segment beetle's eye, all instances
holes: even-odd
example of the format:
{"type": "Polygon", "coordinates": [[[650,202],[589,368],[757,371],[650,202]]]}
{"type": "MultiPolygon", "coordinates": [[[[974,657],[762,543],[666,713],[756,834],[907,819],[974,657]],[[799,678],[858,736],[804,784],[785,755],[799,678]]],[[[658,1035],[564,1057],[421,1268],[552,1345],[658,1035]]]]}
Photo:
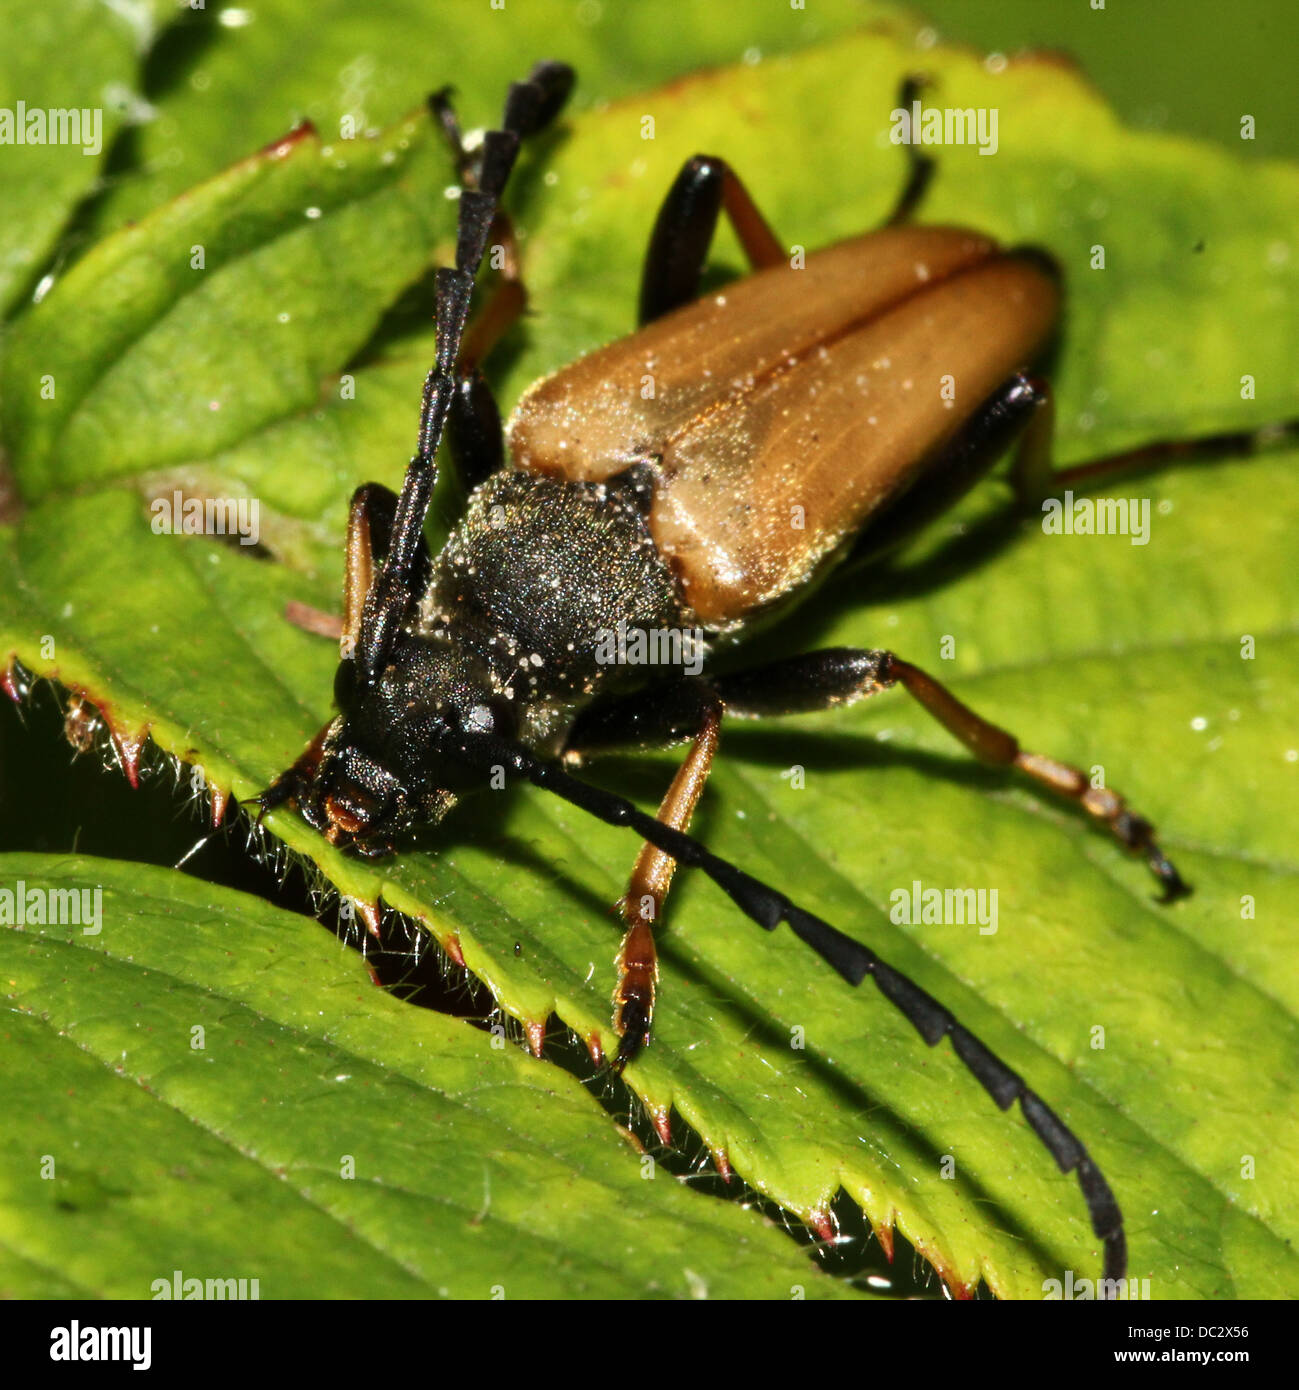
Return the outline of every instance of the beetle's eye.
{"type": "Polygon", "coordinates": [[[356,680],[355,662],[351,659],[344,659],[339,663],[334,680],[334,702],[341,712],[347,712],[350,708],[355,694],[356,680]]]}

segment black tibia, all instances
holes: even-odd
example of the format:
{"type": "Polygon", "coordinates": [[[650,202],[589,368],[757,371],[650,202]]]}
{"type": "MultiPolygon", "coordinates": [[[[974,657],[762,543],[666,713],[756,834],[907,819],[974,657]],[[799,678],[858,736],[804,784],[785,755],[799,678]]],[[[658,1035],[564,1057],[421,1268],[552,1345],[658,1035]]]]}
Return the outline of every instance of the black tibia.
{"type": "MultiPolygon", "coordinates": [[[[918,143],[914,139],[906,145],[908,160],[908,178],[889,216],[885,219],[884,226],[895,226],[907,222],[914,213],[924,197],[935,170],[935,163],[932,158],[923,154],[918,143]]],[[[904,80],[899,91],[897,102],[898,107],[909,111],[913,103],[928,84],[927,79],[919,75],[911,75],[904,80]]]]}
{"type": "Polygon", "coordinates": [[[666,196],[654,225],[643,268],[638,317],[641,327],[696,298],[719,214],[725,212],[755,270],[783,262],[786,254],[742,183],[722,158],[700,154],[686,162],[666,196]]]}
{"type": "Polygon", "coordinates": [[[437,271],[437,355],[424,387],[416,454],[409,465],[394,517],[389,554],[366,599],[357,649],[357,678],[362,689],[372,687],[387,663],[394,644],[422,596],[415,583],[415,557],[423,535],[423,525],[435,479],[435,456],[457,393],[457,366],[476,275],[486,248],[499,201],[523,138],[540,129],[559,112],[573,84],[573,71],[562,63],[538,63],[528,81],[511,85],[500,130],[488,132],[474,161],[476,187],[463,189],[460,201],[455,267],[437,271]]]}
{"type": "Polygon", "coordinates": [[[501,416],[492,391],[480,373],[475,370],[457,382],[453,406],[448,419],[447,438],[449,453],[458,478],[467,494],[505,465],[505,449],[501,416]]]}
{"type": "Polygon", "coordinates": [[[881,993],[907,1017],[930,1047],[949,1036],[955,1053],[1003,1111],[1018,1100],[1025,1119],[1063,1172],[1076,1171],[1095,1235],[1104,1243],[1104,1279],[1113,1281],[1125,1278],[1127,1261],[1121,1213],[1110,1187],[1082,1143],[1022,1079],[929,994],[866,947],[795,904],[782,893],[713,854],[693,837],[643,812],[626,799],[576,779],[557,764],[542,760],[521,746],[486,735],[448,734],[444,754],[477,768],[484,781],[497,769],[555,794],[608,824],[627,827],[686,867],[698,868],[723,889],[750,919],[769,931],[786,922],[797,936],[853,986],[870,974],[881,993]]]}
{"type": "Polygon", "coordinates": [[[720,704],[722,714],[740,717],[757,717],[821,711],[882,689],[877,676],[884,653],[842,647],[803,655],[727,675],[665,681],[625,695],[614,694],[595,699],[577,716],[563,751],[570,761],[627,748],[661,748],[695,737],[709,711],[720,704]]]}
{"type": "Polygon", "coordinates": [[[1080,768],[1022,749],[1013,735],[977,715],[930,676],[887,651],[837,648],[803,654],[754,669],[694,682],[684,681],[618,699],[615,695],[593,703],[576,721],[565,751],[577,755],[630,746],[660,746],[692,735],[706,701],[720,698],[726,714],[747,718],[820,711],[857,700],[899,683],[978,758],[995,765],[1018,768],[1040,784],[1073,801],[1106,826],[1126,848],[1145,857],[1169,900],[1188,892],[1186,883],[1156,843],[1151,823],[1131,811],[1122,797],[1110,789],[1093,787],[1080,768]]]}
{"type": "Polygon", "coordinates": [[[820,711],[853,701],[885,688],[881,674],[884,652],[835,647],[782,660],[764,666],[713,679],[728,713],[747,718],[820,711]]]}
{"type": "Polygon", "coordinates": [[[598,697],[583,709],[574,722],[564,748],[565,756],[575,760],[589,755],[629,748],[661,748],[695,737],[708,710],[715,705],[717,697],[713,684],[702,679],[679,679],[660,682],[629,694],[598,697]]]}
{"type": "Polygon", "coordinates": [[[1173,462],[1207,462],[1251,452],[1280,438],[1299,436],[1299,421],[1289,421],[1258,431],[1239,431],[1200,436],[1181,440],[1159,441],[1057,470],[1052,459],[1055,419],[1054,399],[1048,382],[1034,377],[1029,381],[1041,404],[1033,419],[1029,422],[1014,461],[1012,477],[1020,501],[1030,505],[1059,494],[1062,489],[1100,485],[1125,474],[1145,471],[1173,462]]]}

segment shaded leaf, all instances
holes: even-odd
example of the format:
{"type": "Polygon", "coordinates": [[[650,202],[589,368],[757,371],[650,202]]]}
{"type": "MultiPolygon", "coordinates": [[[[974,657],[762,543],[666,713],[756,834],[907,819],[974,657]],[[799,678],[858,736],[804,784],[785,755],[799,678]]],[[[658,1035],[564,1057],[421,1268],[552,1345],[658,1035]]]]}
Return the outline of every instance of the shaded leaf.
{"type": "Polygon", "coordinates": [[[316,922],[153,866],[81,858],[0,855],[0,880],[8,897],[75,893],[79,909],[68,925],[23,925],[0,933],[6,1003],[4,1103],[24,1120],[0,1134],[0,1287],[11,1294],[147,1298],[182,1278],[256,1280],[259,1297],[628,1297],[841,1297],[846,1287],[813,1268],[782,1232],[737,1205],[697,1198],[665,1172],[635,1158],[579,1083],[463,1022],[402,1005],[372,985],[358,956],[337,949],[316,922]]]}
{"type": "Polygon", "coordinates": [[[157,24],[174,9],[166,0],[141,0],[129,6],[110,7],[99,0],[66,0],[55,6],[33,6],[18,0],[0,0],[0,30],[7,38],[0,50],[0,108],[14,119],[14,129],[0,149],[5,215],[0,221],[0,314],[7,312],[36,275],[75,205],[94,188],[109,144],[137,100],[135,89],[141,60],[157,24]],[[76,50],[76,63],[64,61],[69,50],[76,50]]]}
{"type": "Polygon", "coordinates": [[[819,0],[812,6],[693,7],[688,15],[662,0],[630,5],[592,3],[588,0],[548,0],[545,5],[510,4],[499,7],[389,0],[383,5],[359,8],[345,0],[318,0],[306,9],[295,0],[260,0],[256,6],[218,11],[213,7],[182,15],[163,38],[161,71],[171,74],[155,96],[156,117],[139,130],[132,176],[116,182],[94,211],[100,230],[119,227],[226,167],[232,152],[272,140],[305,118],[329,138],[390,126],[440,85],[454,82],[469,128],[496,119],[505,89],[540,58],[562,58],[581,73],[578,108],[640,90],[680,75],[680,42],[687,38],[693,64],[704,68],[802,48],[860,22],[880,7],[857,0],[819,0]]]}

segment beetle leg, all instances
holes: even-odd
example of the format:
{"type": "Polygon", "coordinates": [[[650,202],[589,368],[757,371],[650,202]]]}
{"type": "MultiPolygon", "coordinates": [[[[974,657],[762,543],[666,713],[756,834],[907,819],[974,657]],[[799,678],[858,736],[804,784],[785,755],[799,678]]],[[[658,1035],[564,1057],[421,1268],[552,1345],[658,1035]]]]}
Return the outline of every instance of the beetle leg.
{"type": "Polygon", "coordinates": [[[1177,870],[1158,847],[1151,824],[1130,810],[1122,797],[1110,789],[1092,787],[1085,773],[1070,764],[1022,749],[1013,735],[976,714],[929,675],[887,651],[842,648],[810,653],[747,672],[712,679],[730,714],[750,717],[811,711],[849,703],[899,683],[974,755],[991,764],[1017,768],[1045,787],[1078,803],[1089,814],[1107,826],[1125,848],[1143,855],[1165,891],[1165,902],[1189,891],[1177,870]]]}
{"type": "Polygon", "coordinates": [[[1075,1171],[1095,1236],[1104,1243],[1103,1279],[1096,1296],[1110,1299],[1127,1272],[1127,1250],[1122,1215],[1110,1186],[1082,1142],[1024,1081],[948,1010],[909,977],[896,970],[867,947],[791,901],[787,896],[710,852],[700,841],[642,812],[626,799],[568,775],[561,764],[542,759],[523,746],[485,734],[459,732],[445,746],[448,753],[485,776],[499,771],[558,796],[609,825],[630,829],[684,865],[702,870],[751,920],[769,932],[783,923],[849,983],[858,986],[869,974],[882,994],[906,1016],[931,1048],[950,1037],[955,1054],[1004,1112],[1018,1100],[1024,1118],[1063,1173],[1075,1171]]]}
{"type": "MultiPolygon", "coordinates": [[[[357,487],[350,502],[345,550],[344,611],[340,621],[305,605],[286,605],[286,616],[298,626],[339,640],[340,662],[352,661],[360,629],[364,603],[372,580],[375,560],[387,551],[397,500],[396,494],[382,484],[371,482],[357,487]]],[[[267,811],[297,798],[311,784],[322,754],[324,742],[334,721],[330,721],[321,729],[294,764],[255,799],[260,807],[258,823],[267,811]]],[[[422,542],[417,561],[427,569],[431,564],[426,543],[422,542]]]]}
{"type": "Polygon", "coordinates": [[[945,727],[979,758],[995,765],[1014,766],[1053,791],[1077,802],[1086,812],[1104,824],[1127,849],[1145,856],[1149,866],[1164,888],[1166,902],[1189,891],[1175,867],[1159,849],[1150,823],[1130,810],[1122,797],[1108,788],[1093,788],[1083,770],[1050,757],[1023,750],[1014,736],[976,714],[925,672],[885,651],[880,674],[886,685],[898,681],[945,727]]]}
{"type": "MultiPolygon", "coordinates": [[[[908,178],[891,212],[882,225],[886,227],[897,226],[909,221],[924,197],[935,170],[935,160],[921,152],[920,145],[912,141],[905,146],[908,158],[908,178]]],[[[921,75],[910,75],[902,82],[897,101],[898,108],[910,111],[913,103],[929,82],[921,75]]]]}
{"type": "Polygon", "coordinates": [[[1049,385],[1039,378],[1026,378],[1038,398],[1038,408],[1026,427],[1014,461],[1011,475],[1019,500],[1026,505],[1035,505],[1067,488],[1102,485],[1115,475],[1148,471],[1174,461],[1211,461],[1253,451],[1278,436],[1299,434],[1299,421],[1289,421],[1263,430],[1227,432],[1178,440],[1160,441],[1058,470],[1052,463],[1055,414],[1054,400],[1049,385]]]}
{"type": "MultiPolygon", "coordinates": [[[[392,490],[379,483],[371,482],[357,487],[350,502],[345,557],[343,629],[340,638],[340,657],[344,660],[352,659],[359,638],[366,596],[370,588],[376,564],[387,554],[399,499],[392,490]]],[[[431,569],[431,558],[426,541],[421,537],[415,548],[413,567],[413,584],[420,593],[426,587],[431,569]]]]}
{"type": "Polygon", "coordinates": [[[852,545],[852,562],[856,564],[875,559],[900,546],[921,528],[945,513],[991,469],[1013,442],[1040,421],[1044,387],[1041,382],[1017,372],[988,397],[909,490],[871,517],[852,545]]]}
{"type": "Polygon", "coordinates": [[[359,632],[364,600],[372,582],[375,547],[386,549],[397,496],[381,484],[370,483],[357,488],[351,499],[345,548],[344,609],[340,648],[340,659],[349,659],[353,654],[359,632]]]}
{"type": "MultiPolygon", "coordinates": [[[[722,158],[699,153],[685,163],[661,205],[651,236],[642,273],[638,321],[642,327],[698,297],[706,259],[719,216],[724,212],[755,271],[785,262],[787,254],[741,180],[722,158]]],[[[896,226],[908,220],[924,197],[936,165],[916,144],[907,144],[909,176],[884,226],[896,226]]],[[[909,108],[927,82],[915,74],[904,79],[898,98],[899,106],[909,108]]]]}
{"type": "MultiPolygon", "coordinates": [[[[683,679],[661,683],[636,693],[597,700],[580,714],[565,747],[564,760],[573,766],[587,755],[628,747],[663,747],[692,738],[692,746],[658,809],[658,821],[682,831],[687,829],[707,778],[716,748],[723,706],[714,688],[700,679],[683,679]]],[[[638,856],[626,892],[618,906],[628,925],[616,962],[619,976],[615,994],[615,1030],[622,1040],[612,1069],[619,1072],[649,1040],[658,967],[652,931],[671,883],[677,861],[647,842],[638,856]]]]}
{"type": "Polygon", "coordinates": [[[786,261],[787,254],[737,175],[721,157],[698,154],[686,162],[663,201],[650,238],[642,274],[638,321],[641,327],[697,298],[709,248],[720,214],[725,213],[755,271],[786,261]]]}
{"type": "Polygon", "coordinates": [[[456,383],[456,390],[448,417],[447,432],[448,450],[454,471],[465,493],[471,492],[505,465],[505,447],[500,411],[490,387],[480,372],[475,370],[456,383]]]}
{"type": "Polygon", "coordinates": [[[563,749],[564,762],[579,767],[587,757],[633,748],[658,749],[685,742],[697,735],[707,712],[719,699],[713,682],[702,679],[685,677],[656,683],[635,692],[597,698],[579,712],[563,749]]]}
{"type": "MultiPolygon", "coordinates": [[[[361,485],[354,493],[349,508],[344,585],[344,612],[339,640],[340,664],[336,673],[334,688],[335,702],[341,712],[347,713],[355,686],[357,649],[362,639],[367,600],[377,567],[388,555],[399,506],[399,497],[379,482],[361,485]]],[[[433,562],[422,530],[412,550],[408,570],[412,594],[422,595],[428,587],[433,562]]]]}
{"type": "MultiPolygon", "coordinates": [[[[618,980],[613,997],[615,1007],[614,1028],[621,1041],[611,1069],[617,1074],[649,1042],[658,972],[653,926],[659,916],[677,865],[676,859],[647,841],[642,847],[632,871],[626,893],[617,905],[628,925],[616,961],[618,980]]],[[[660,822],[682,832],[686,831],[704,788],[716,750],[722,713],[720,703],[706,705],[689,753],[675,775],[656,815],[660,822]]]]}
{"type": "Polygon", "coordinates": [[[341,618],[297,601],[290,601],[285,608],[286,619],[303,630],[339,641],[342,659],[350,659],[359,630],[364,600],[372,580],[375,557],[386,553],[397,500],[396,494],[382,484],[367,482],[356,489],[350,502],[345,547],[344,612],[341,618]]]}
{"type": "Polygon", "coordinates": [[[1170,900],[1189,890],[1176,869],[1158,847],[1151,824],[1130,810],[1121,796],[1109,789],[1092,787],[1082,770],[1047,756],[1022,750],[1014,736],[973,712],[930,676],[888,651],[831,647],[742,671],[708,677],[708,683],[686,681],[592,704],[576,722],[565,756],[571,763],[585,753],[630,746],[662,746],[689,736],[690,719],[698,720],[702,699],[717,700],[728,717],[755,718],[820,711],[851,703],[900,684],[977,757],[994,765],[1013,766],[1051,790],[1075,801],[1089,814],[1105,824],[1127,849],[1143,855],[1170,900]]]}
{"type": "Polygon", "coordinates": [[[312,783],[323,752],[325,741],[333,725],[332,719],[322,727],[291,767],[281,774],[264,790],[245,804],[257,804],[259,808],[255,824],[260,825],[266,813],[285,803],[294,802],[312,783]]]}
{"type": "Polygon", "coordinates": [[[297,600],[290,600],[285,603],[284,616],[288,622],[302,630],[338,642],[343,634],[343,621],[340,616],[301,602],[297,600]]]}

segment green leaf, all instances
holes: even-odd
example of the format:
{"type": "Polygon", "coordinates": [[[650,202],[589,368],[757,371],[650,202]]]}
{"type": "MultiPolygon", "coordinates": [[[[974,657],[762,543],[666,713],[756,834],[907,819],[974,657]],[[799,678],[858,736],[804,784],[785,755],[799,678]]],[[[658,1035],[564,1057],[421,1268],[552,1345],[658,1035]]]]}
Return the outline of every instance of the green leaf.
{"type": "Polygon", "coordinates": [[[9,1293],[148,1298],[174,1278],[257,1280],[261,1298],[328,1297],[569,1297],[843,1296],[847,1287],[814,1269],[780,1231],[737,1205],[697,1199],[670,1175],[638,1162],[579,1083],[466,1023],[403,1005],[371,985],[360,957],[339,950],[314,921],[153,866],[84,858],[0,855],[0,912],[55,904],[65,925],[28,922],[0,934],[7,1004],[5,1090],[6,1113],[24,1116],[0,1135],[4,1177],[0,1181],[0,1287],[9,1293]]]}
{"type": "Polygon", "coordinates": [[[138,131],[133,177],[114,183],[93,211],[99,230],[115,229],[226,167],[233,152],[274,140],[305,118],[314,122],[326,138],[388,126],[424,100],[431,87],[454,82],[469,128],[496,120],[505,89],[538,58],[561,58],[580,72],[579,110],[680,76],[680,31],[687,27],[691,62],[702,68],[803,48],[861,22],[879,7],[856,0],[819,0],[808,6],[693,7],[687,19],[667,0],[643,0],[635,5],[600,4],[585,0],[547,0],[546,4],[427,5],[426,0],[386,0],[382,6],[359,7],[347,0],[261,0],[255,8],[205,9],[183,15],[160,40],[155,67],[167,75],[150,94],[156,116],[138,131]]]}
{"type": "MultiPolygon", "coordinates": [[[[1143,866],[1051,798],[971,764],[899,693],[829,715],[730,729],[695,829],[717,852],[772,881],[912,975],[1018,1070],[1089,1146],[1125,1208],[1133,1274],[1156,1296],[1257,1296],[1296,1286],[1298,983],[1291,961],[1297,807],[1293,731],[1299,599],[1284,511],[1297,454],[1279,451],[1129,483],[1117,492],[1152,499],[1151,538],[1044,536],[1040,526],[1001,521],[1007,490],[992,481],[914,551],[900,574],[842,580],[756,642],[753,653],[884,643],[949,679],[957,694],[1040,750],[1094,768],[1153,820],[1197,894],[1159,908],[1143,866]],[[998,930],[892,922],[893,894],[915,882],[998,891],[998,930]],[[804,791],[779,774],[803,765],[804,791]]],[[[429,337],[380,310],[450,236],[449,171],[419,127],[400,126],[371,145],[300,143],[238,167],[90,252],[13,334],[3,365],[4,431],[26,511],[0,550],[0,648],[99,704],[126,751],[141,732],[241,797],[263,788],[328,716],[334,652],[282,620],[288,599],[337,608],[343,508],[356,481],[397,483],[408,452],[429,337]],[[172,490],[259,498],[268,564],[203,539],[152,535],[146,501],[172,490]],[[201,274],[182,271],[193,240],[229,248],[201,274]],[[59,382],[55,401],[39,400],[42,374],[59,382]],[[356,394],[345,398],[332,374],[347,368],[356,394]]],[[[958,1291],[985,1277],[998,1294],[1040,1298],[1045,1278],[1096,1276],[1100,1259],[1074,1179],[1057,1172],[1017,1115],[1001,1116],[946,1046],[931,1052],[877,994],[845,987],[785,932],[759,933],[712,888],[685,875],[668,908],[655,1043],[626,1077],[657,1116],[672,1108],[751,1185],[801,1216],[820,1218],[842,1186],[883,1233],[895,1225],[958,1291]]],[[[1024,60],[995,73],[962,52],[924,52],[943,104],[998,108],[999,154],[947,147],[924,215],[1047,246],[1064,265],[1070,303],[1056,380],[1063,463],[1151,438],[1257,425],[1299,413],[1292,341],[1299,172],[1121,129],[1085,85],[1052,62],[1024,60]]],[[[727,155],[788,243],[815,247],[879,221],[904,173],[887,133],[893,91],[917,59],[900,28],[703,76],[584,115],[532,153],[512,191],[535,316],[496,379],[506,405],[537,375],[631,327],[640,253],[659,198],[682,159],[702,148],[727,155]]],[[[400,909],[457,949],[510,1015],[535,1026],[551,1016],[608,1049],[615,899],[635,842],[537,794],[469,806],[422,852],[372,866],[346,860],[286,813],[269,826],[348,896],[400,909]]],[[[662,793],[673,757],[623,758],[592,773],[649,805],[662,793]]],[[[718,259],[740,267],[728,233],[718,259]]]]}
{"type": "Polygon", "coordinates": [[[14,120],[14,129],[0,149],[4,172],[5,216],[0,221],[0,314],[6,313],[35,276],[76,203],[95,188],[109,144],[136,102],[134,92],[141,58],[160,19],[174,8],[164,0],[133,0],[133,4],[111,7],[100,0],[64,0],[58,5],[37,8],[20,0],[0,0],[0,29],[7,37],[0,54],[0,108],[14,120]],[[77,62],[69,65],[65,56],[75,49],[77,62]]]}

